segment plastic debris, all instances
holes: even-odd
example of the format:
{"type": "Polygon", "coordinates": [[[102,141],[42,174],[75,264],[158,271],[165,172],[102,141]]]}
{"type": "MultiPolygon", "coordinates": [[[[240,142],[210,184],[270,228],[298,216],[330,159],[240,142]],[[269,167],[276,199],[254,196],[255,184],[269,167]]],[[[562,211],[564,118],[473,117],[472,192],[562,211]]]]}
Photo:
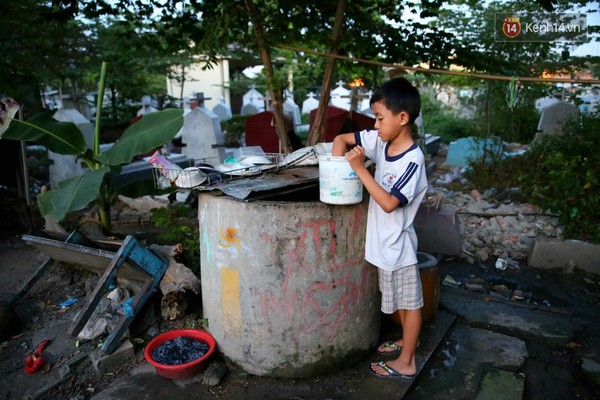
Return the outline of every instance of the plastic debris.
{"type": "Polygon", "coordinates": [[[49,340],[44,340],[39,343],[33,353],[27,355],[25,362],[25,373],[33,373],[39,370],[45,363],[44,359],[42,357],[42,352],[44,348],[49,342],[49,340]]]}
{"type": "Polygon", "coordinates": [[[123,315],[128,318],[135,316],[135,311],[132,305],[133,302],[135,298],[135,296],[131,296],[133,297],[128,298],[123,305],[123,315]]]}
{"type": "Polygon", "coordinates": [[[506,268],[508,264],[506,260],[501,258],[498,258],[495,264],[496,269],[501,270],[506,270],[506,268]]]}
{"type": "Polygon", "coordinates": [[[76,298],[70,298],[60,303],[59,306],[61,308],[67,308],[76,303],[79,300],[76,298]]]}

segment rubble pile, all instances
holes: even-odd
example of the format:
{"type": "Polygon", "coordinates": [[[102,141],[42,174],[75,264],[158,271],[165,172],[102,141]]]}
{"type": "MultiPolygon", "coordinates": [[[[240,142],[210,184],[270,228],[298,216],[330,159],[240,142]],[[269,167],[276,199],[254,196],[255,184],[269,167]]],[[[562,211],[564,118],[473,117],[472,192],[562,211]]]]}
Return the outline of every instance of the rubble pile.
{"type": "MultiPolygon", "coordinates": [[[[533,299],[533,293],[530,291],[526,291],[519,287],[510,287],[509,285],[500,282],[496,283],[490,282],[478,276],[471,276],[464,281],[460,282],[450,275],[446,275],[441,284],[447,287],[458,288],[473,292],[481,293],[489,296],[497,300],[505,300],[531,302],[535,302],[533,299]]],[[[549,300],[543,300],[541,304],[550,305],[549,300]]]]}
{"type": "Polygon", "coordinates": [[[509,201],[494,201],[492,191],[481,194],[475,190],[470,193],[456,192],[447,190],[438,182],[437,186],[434,182],[431,188],[433,195],[429,198],[437,198],[438,206],[443,206],[454,210],[460,223],[462,242],[462,249],[460,257],[470,263],[487,261],[498,258],[510,260],[526,260],[532,244],[535,240],[543,240],[547,238],[563,239],[563,228],[558,221],[558,216],[541,210],[537,206],[509,201]]]}

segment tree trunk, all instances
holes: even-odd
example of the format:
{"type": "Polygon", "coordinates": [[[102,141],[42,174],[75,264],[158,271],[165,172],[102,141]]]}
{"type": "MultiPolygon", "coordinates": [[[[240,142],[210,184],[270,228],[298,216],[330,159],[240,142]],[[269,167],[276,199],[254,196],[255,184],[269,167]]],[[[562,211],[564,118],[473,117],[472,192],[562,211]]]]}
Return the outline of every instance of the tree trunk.
{"type": "Polygon", "coordinates": [[[265,31],[262,23],[262,19],[258,10],[252,0],[245,0],[245,6],[253,26],[255,37],[260,55],[265,69],[268,87],[272,101],[273,112],[275,121],[276,131],[280,141],[282,152],[287,153],[291,151],[291,149],[287,133],[285,121],[283,113],[283,88],[278,88],[274,78],[274,72],[271,58],[265,37],[265,31]]]}
{"type": "MultiPolygon", "coordinates": [[[[323,79],[319,104],[312,127],[307,140],[307,145],[313,145],[320,141],[323,134],[325,119],[325,115],[330,97],[329,95],[335,66],[335,58],[329,57],[327,60],[323,79]]],[[[331,39],[330,55],[337,55],[339,50],[343,24],[344,14],[346,6],[346,0],[338,0],[336,14],[331,39]]]]}

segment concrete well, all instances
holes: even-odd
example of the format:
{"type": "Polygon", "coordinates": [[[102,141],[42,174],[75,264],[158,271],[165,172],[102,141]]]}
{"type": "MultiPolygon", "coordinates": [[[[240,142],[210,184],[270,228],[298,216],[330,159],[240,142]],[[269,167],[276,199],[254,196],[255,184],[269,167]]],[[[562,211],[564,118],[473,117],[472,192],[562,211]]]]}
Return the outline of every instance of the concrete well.
{"type": "Polygon", "coordinates": [[[201,192],[198,198],[200,229],[202,300],[204,317],[208,319],[208,330],[214,335],[220,352],[250,374],[292,378],[313,376],[359,360],[377,343],[380,326],[380,296],[377,286],[377,270],[364,261],[364,245],[367,210],[367,200],[355,205],[342,206],[330,205],[315,201],[264,201],[240,202],[230,197],[201,192]]]}

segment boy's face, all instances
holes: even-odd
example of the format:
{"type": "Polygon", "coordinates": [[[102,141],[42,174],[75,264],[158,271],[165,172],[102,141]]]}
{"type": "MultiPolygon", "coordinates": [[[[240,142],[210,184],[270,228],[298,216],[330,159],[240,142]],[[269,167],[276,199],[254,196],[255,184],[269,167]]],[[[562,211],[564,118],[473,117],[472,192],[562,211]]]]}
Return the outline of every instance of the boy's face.
{"type": "Polygon", "coordinates": [[[407,113],[403,111],[394,115],[385,105],[381,100],[372,104],[372,108],[375,116],[375,129],[378,129],[378,134],[384,142],[392,141],[401,134],[405,126],[407,126],[409,118],[407,113]]]}

